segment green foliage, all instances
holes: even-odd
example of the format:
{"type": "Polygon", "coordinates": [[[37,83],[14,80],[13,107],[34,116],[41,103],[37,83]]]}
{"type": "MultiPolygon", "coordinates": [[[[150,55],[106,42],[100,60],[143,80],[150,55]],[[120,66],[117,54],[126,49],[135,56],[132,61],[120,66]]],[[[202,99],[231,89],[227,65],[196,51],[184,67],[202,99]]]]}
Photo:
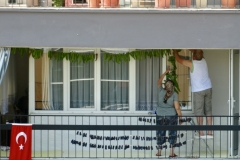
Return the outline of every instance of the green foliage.
{"type": "MultiPolygon", "coordinates": [[[[104,56],[104,60],[107,61],[111,61],[115,62],[119,64],[123,61],[125,62],[129,62],[131,57],[135,59],[135,60],[139,60],[146,59],[147,57],[151,58],[156,57],[160,57],[169,56],[168,60],[172,65],[173,67],[171,71],[166,75],[167,79],[169,79],[173,81],[175,86],[175,91],[179,94],[180,90],[177,80],[178,75],[176,75],[176,68],[177,70],[175,58],[172,54],[171,50],[169,49],[159,49],[157,50],[138,50],[130,52],[128,52],[124,54],[115,54],[105,53],[104,56]]],[[[48,54],[49,59],[62,60],[65,58],[71,62],[84,63],[88,62],[96,60],[95,59],[95,54],[90,53],[88,54],[82,54],[71,52],[67,53],[54,51],[49,51],[48,54]]],[[[11,48],[11,53],[15,54],[18,53],[21,55],[32,55],[33,59],[38,59],[42,57],[43,53],[43,49],[39,49],[19,48],[11,48]]],[[[176,50],[179,52],[182,50],[176,50]]]]}
{"type": "Polygon", "coordinates": [[[124,61],[126,62],[130,61],[130,57],[134,58],[135,60],[139,60],[146,59],[147,57],[151,58],[153,57],[157,57],[161,56],[161,57],[172,54],[170,49],[163,49],[161,50],[138,50],[130,52],[128,52],[124,54],[115,54],[105,53],[104,56],[104,60],[107,61],[112,61],[118,63],[122,62],[120,61],[124,61]]]}
{"type": "Polygon", "coordinates": [[[57,7],[61,7],[65,6],[65,0],[53,0],[53,4],[57,7]]]}
{"type": "Polygon", "coordinates": [[[11,48],[11,53],[14,54],[19,53],[21,55],[25,55],[25,54],[29,55],[29,48],[11,48]]]}
{"type": "Polygon", "coordinates": [[[178,92],[179,94],[180,90],[177,80],[178,76],[176,73],[176,69],[177,69],[176,65],[176,61],[174,56],[169,56],[168,61],[172,64],[173,68],[172,67],[171,72],[167,73],[166,78],[172,81],[173,81],[175,89],[174,87],[174,89],[177,94],[178,92]]]}
{"type": "Polygon", "coordinates": [[[105,53],[104,56],[104,61],[112,61],[118,63],[118,64],[122,62],[123,61],[127,62],[130,61],[130,54],[129,53],[123,54],[115,54],[105,53]]]}
{"type": "Polygon", "coordinates": [[[88,62],[96,60],[95,59],[95,54],[90,53],[88,54],[81,54],[72,52],[66,53],[62,52],[50,51],[48,53],[48,57],[51,59],[59,60],[63,60],[65,58],[71,62],[84,63],[88,62]]]}
{"type": "Polygon", "coordinates": [[[33,55],[31,56],[35,59],[40,59],[38,58],[42,57],[43,53],[43,49],[37,49],[23,48],[11,48],[11,53],[14,54],[19,53],[21,55],[33,55]]]}
{"type": "MultiPolygon", "coordinates": [[[[49,51],[48,53],[48,57],[51,59],[59,60],[63,60],[65,58],[70,61],[73,62],[82,63],[80,62],[84,63],[92,61],[96,60],[95,59],[95,54],[91,53],[87,54],[82,54],[70,52],[68,53],[53,51],[49,51]]],[[[39,49],[21,48],[11,48],[11,53],[14,54],[19,53],[21,55],[33,55],[31,56],[35,59],[38,59],[42,57],[43,53],[43,49],[39,49]]]]}
{"type": "Polygon", "coordinates": [[[29,53],[31,54],[34,59],[38,59],[42,57],[43,53],[43,49],[29,49],[29,53]]]}

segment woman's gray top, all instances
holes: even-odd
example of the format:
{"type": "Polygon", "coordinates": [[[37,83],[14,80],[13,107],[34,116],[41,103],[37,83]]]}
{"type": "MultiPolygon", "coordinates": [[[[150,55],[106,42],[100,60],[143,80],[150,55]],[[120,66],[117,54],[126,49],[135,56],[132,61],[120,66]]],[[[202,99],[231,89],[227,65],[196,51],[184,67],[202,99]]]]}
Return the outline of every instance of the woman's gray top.
{"type": "Polygon", "coordinates": [[[174,102],[177,101],[178,101],[178,96],[176,92],[172,92],[174,93],[168,98],[167,103],[164,103],[164,96],[165,98],[166,91],[161,85],[158,89],[158,103],[157,112],[157,116],[172,116],[176,115],[176,111],[174,106],[174,102]]]}

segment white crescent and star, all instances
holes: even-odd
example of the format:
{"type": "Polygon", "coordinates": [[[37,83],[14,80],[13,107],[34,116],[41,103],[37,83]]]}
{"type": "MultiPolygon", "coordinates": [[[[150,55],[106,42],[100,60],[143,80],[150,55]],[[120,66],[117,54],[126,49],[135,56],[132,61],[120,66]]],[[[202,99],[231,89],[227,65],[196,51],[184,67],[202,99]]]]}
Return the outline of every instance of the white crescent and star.
{"type": "MultiPolygon", "coordinates": [[[[27,140],[27,135],[23,132],[19,132],[16,137],[16,142],[18,145],[18,140],[20,136],[23,136],[25,140],[25,144],[27,140]]],[[[20,150],[23,150],[24,145],[23,147],[22,143],[19,147],[20,150]]]]}

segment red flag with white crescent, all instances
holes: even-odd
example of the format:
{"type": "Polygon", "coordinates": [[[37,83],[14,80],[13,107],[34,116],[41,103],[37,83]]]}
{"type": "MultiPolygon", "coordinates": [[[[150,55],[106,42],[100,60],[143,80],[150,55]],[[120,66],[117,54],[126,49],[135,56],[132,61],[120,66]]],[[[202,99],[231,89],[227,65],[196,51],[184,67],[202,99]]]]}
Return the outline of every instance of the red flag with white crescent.
{"type": "Polygon", "coordinates": [[[31,160],[32,148],[32,124],[21,124],[13,123],[12,126],[11,133],[10,152],[9,160],[31,160]]]}

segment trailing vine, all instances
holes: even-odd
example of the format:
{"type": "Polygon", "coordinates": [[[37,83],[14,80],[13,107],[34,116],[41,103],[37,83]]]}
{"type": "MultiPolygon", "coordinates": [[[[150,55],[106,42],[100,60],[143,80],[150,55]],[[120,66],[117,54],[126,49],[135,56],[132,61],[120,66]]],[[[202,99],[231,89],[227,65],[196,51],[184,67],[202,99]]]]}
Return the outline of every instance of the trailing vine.
{"type": "Polygon", "coordinates": [[[51,59],[59,60],[63,60],[65,58],[71,62],[85,63],[88,62],[93,61],[95,60],[95,56],[98,56],[92,53],[84,54],[82,54],[71,52],[66,53],[62,52],[53,51],[49,51],[48,53],[48,57],[51,59]]]}
{"type": "Polygon", "coordinates": [[[107,61],[112,61],[118,63],[118,64],[122,62],[122,61],[127,62],[131,61],[130,60],[130,54],[129,53],[123,54],[115,54],[105,53],[104,56],[104,60],[107,61]]]}
{"type": "Polygon", "coordinates": [[[11,53],[14,54],[19,53],[21,55],[25,55],[25,54],[29,55],[29,48],[11,48],[11,53]]]}
{"type": "Polygon", "coordinates": [[[139,60],[146,59],[147,57],[151,58],[153,57],[157,57],[161,56],[161,57],[169,55],[171,55],[171,50],[169,49],[164,49],[160,50],[138,50],[130,52],[128,52],[124,54],[117,54],[105,53],[104,56],[104,60],[107,61],[113,61],[117,63],[121,63],[119,62],[123,61],[127,62],[130,61],[130,57],[134,58],[135,60],[139,60]]]}
{"type": "Polygon", "coordinates": [[[172,68],[170,73],[169,71],[166,75],[166,78],[170,80],[174,83],[174,87],[175,87],[174,89],[177,94],[178,92],[179,94],[180,90],[177,80],[178,76],[176,73],[176,69],[177,69],[176,65],[176,61],[174,56],[169,56],[168,61],[172,64],[173,68],[172,68]]]}
{"type": "MultiPolygon", "coordinates": [[[[172,54],[171,50],[169,49],[156,49],[154,50],[138,50],[130,52],[128,52],[124,54],[117,54],[105,53],[104,56],[104,61],[111,61],[115,62],[119,64],[123,61],[125,62],[129,62],[131,57],[135,59],[135,60],[139,60],[146,59],[147,57],[151,58],[156,57],[160,57],[169,56],[168,60],[172,65],[173,67],[171,71],[166,76],[166,78],[171,80],[173,81],[175,86],[174,90],[179,94],[180,90],[177,80],[178,75],[176,73],[176,68],[177,70],[175,58],[172,54]]],[[[48,57],[51,59],[59,60],[63,60],[65,58],[71,62],[85,63],[88,62],[93,61],[98,58],[97,57],[97,53],[96,55],[92,53],[82,54],[71,52],[66,53],[59,51],[61,52],[55,51],[48,51],[48,57]]],[[[21,55],[31,55],[34,59],[38,59],[42,57],[43,53],[43,49],[39,49],[21,48],[11,48],[11,53],[15,54],[18,53],[21,55]]],[[[176,50],[179,52],[182,50],[176,50]]]]}
{"type": "Polygon", "coordinates": [[[43,49],[37,49],[23,48],[11,48],[11,53],[14,54],[19,53],[21,55],[33,55],[31,56],[35,59],[38,59],[42,57],[43,53],[43,49]]]}
{"type": "MultiPolygon", "coordinates": [[[[95,54],[91,53],[86,54],[82,54],[71,52],[67,53],[54,51],[49,51],[48,53],[48,57],[51,59],[59,60],[63,60],[65,58],[71,62],[77,62],[79,63],[83,62],[84,63],[92,61],[96,60],[95,59],[95,54]]],[[[14,54],[19,53],[21,55],[31,55],[34,59],[38,59],[42,57],[43,55],[43,49],[39,49],[25,48],[11,48],[11,53],[14,54]]],[[[96,57],[97,59],[97,54],[96,57]]]]}
{"type": "Polygon", "coordinates": [[[38,59],[42,57],[43,53],[43,49],[29,49],[29,53],[31,54],[34,59],[38,59]]]}

